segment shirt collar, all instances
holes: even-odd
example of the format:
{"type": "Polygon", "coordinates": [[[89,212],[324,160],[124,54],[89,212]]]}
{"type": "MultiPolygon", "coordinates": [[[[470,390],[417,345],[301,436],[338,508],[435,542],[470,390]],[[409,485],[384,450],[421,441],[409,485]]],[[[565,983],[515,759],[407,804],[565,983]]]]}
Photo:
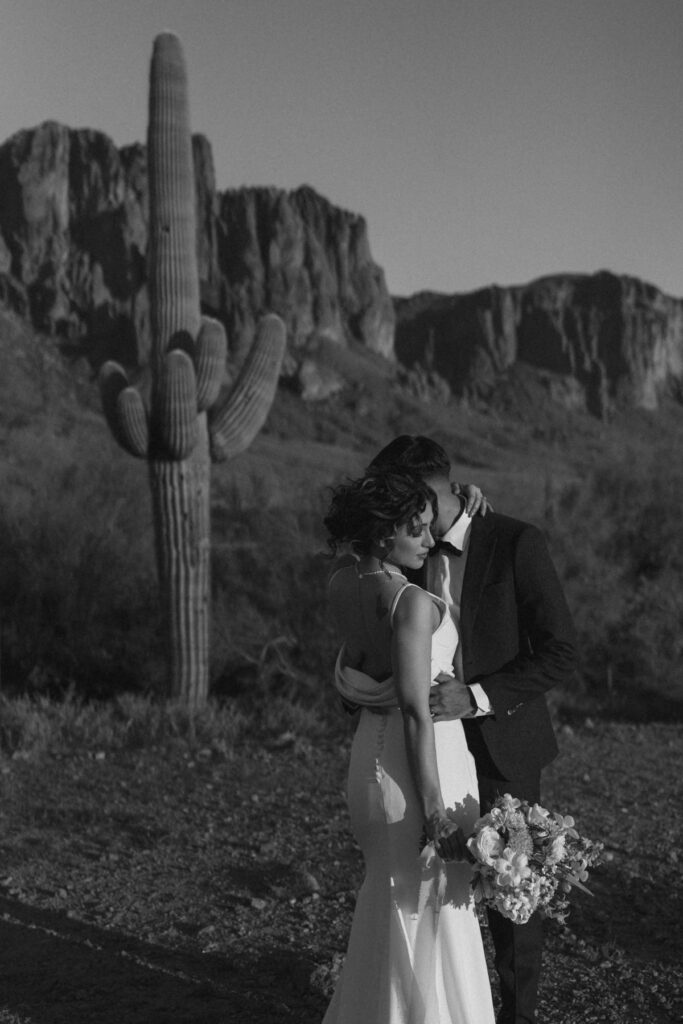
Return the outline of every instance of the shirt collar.
{"type": "Polygon", "coordinates": [[[463,510],[450,527],[439,540],[450,544],[459,550],[464,550],[469,536],[469,530],[472,519],[463,508],[463,510]]]}

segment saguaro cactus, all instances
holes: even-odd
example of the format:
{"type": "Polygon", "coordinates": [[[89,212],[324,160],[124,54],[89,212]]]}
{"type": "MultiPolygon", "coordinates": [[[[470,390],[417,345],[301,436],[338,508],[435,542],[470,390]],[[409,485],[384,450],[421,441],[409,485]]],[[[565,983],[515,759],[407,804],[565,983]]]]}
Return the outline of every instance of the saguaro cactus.
{"type": "Polygon", "coordinates": [[[169,692],[196,708],[205,702],[208,690],[210,597],[210,460],[223,460],[247,448],[265,420],[273,400],[285,343],[285,327],[279,318],[269,314],[259,323],[253,346],[232,388],[224,397],[220,396],[228,344],[221,323],[201,316],[196,252],[195,197],[185,66],[179,38],[166,32],[155,39],[150,74],[148,149],[150,215],[148,257],[152,336],[152,385],[148,406],[119,364],[110,361],[101,368],[100,383],[104,413],[114,437],[129,454],[148,459],[160,585],[168,632],[169,692]]]}

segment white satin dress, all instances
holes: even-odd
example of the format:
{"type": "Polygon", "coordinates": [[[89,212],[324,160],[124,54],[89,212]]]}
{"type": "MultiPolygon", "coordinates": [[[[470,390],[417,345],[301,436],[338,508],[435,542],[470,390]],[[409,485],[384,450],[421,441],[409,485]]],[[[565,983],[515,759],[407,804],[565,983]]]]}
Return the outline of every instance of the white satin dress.
{"type": "MultiPolygon", "coordinates": [[[[343,667],[343,648],[337,660],[335,684],[343,697],[364,705],[353,742],[348,779],[348,801],[353,832],[364,856],[366,875],[358,895],[344,967],[323,1024],[494,1024],[494,1015],[488,972],[470,886],[471,870],[466,863],[444,863],[429,846],[420,854],[423,822],[407,759],[402,716],[391,678],[381,683],[356,670],[343,667]]],[[[466,835],[480,815],[476,774],[460,720],[435,722],[436,754],[442,793],[446,807],[453,810],[466,835]]],[[[432,595],[443,615],[432,639],[432,680],[442,671],[450,673],[459,636],[442,600],[432,595]]],[[[391,610],[392,618],[397,602],[410,583],[396,593],[391,610]]]]}

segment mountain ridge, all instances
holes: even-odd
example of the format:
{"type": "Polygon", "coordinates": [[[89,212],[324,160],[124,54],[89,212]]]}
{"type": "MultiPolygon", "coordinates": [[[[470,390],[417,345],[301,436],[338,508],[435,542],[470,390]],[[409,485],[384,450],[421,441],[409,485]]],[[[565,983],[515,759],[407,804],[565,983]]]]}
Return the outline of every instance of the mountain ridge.
{"type": "Polygon", "coordinates": [[[450,295],[426,292],[395,301],[397,321],[395,344],[397,359],[408,367],[419,366],[443,377],[455,394],[491,398],[514,367],[533,369],[552,399],[568,408],[585,410],[601,418],[629,405],[655,411],[665,395],[681,400],[683,379],[683,300],[664,295],[657,287],[634,277],[603,271],[592,274],[571,273],[542,276],[524,285],[502,287],[494,285],[466,293],[450,295]]]}
{"type": "MultiPolygon", "coordinates": [[[[62,338],[65,345],[79,350],[95,365],[112,356],[129,365],[147,361],[150,327],[146,284],[147,212],[146,148],[138,143],[118,149],[105,134],[89,129],[73,129],[51,121],[16,133],[0,146],[0,298],[38,329],[62,338]]],[[[267,309],[282,316],[287,325],[292,369],[311,340],[326,338],[345,345],[354,340],[391,358],[394,316],[382,269],[372,260],[364,217],[339,209],[307,185],[291,192],[267,187],[217,191],[210,143],[199,135],[193,137],[195,170],[198,254],[203,306],[226,324],[237,361],[249,346],[259,317],[267,309]]]]}
{"type": "MultiPolygon", "coordinates": [[[[405,369],[423,398],[463,398],[495,403],[500,392],[509,392],[517,373],[534,377],[536,387],[554,403],[604,418],[620,408],[658,409],[663,397],[683,398],[683,300],[669,296],[647,281],[606,271],[544,275],[525,285],[491,286],[453,294],[423,290],[407,297],[391,297],[383,271],[372,259],[367,222],[362,215],[341,209],[306,184],[290,192],[268,185],[218,191],[210,142],[200,134],[193,137],[196,188],[197,248],[203,310],[224,322],[230,340],[232,363],[239,364],[251,342],[257,321],[264,312],[278,312],[288,328],[288,354],[283,371],[306,399],[324,400],[349,385],[331,349],[353,352],[357,345],[405,369]]],[[[62,349],[85,357],[94,369],[111,357],[131,367],[145,365],[151,342],[146,277],[147,217],[146,147],[139,142],[117,148],[108,136],[93,129],[73,129],[49,120],[36,128],[20,130],[0,146],[0,300],[35,328],[57,338],[62,349]]]]}

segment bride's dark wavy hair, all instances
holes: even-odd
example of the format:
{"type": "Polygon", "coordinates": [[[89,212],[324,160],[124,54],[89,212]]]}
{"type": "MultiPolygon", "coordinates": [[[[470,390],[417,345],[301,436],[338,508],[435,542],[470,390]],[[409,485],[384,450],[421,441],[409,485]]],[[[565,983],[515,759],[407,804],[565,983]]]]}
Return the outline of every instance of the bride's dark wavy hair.
{"type": "Polygon", "coordinates": [[[430,501],[435,517],[437,513],[437,500],[435,494],[418,475],[403,471],[389,470],[370,472],[360,478],[348,481],[333,489],[329,509],[323,521],[328,533],[328,543],[333,553],[337,552],[340,546],[349,544],[358,555],[368,555],[377,544],[392,539],[400,525],[419,522],[426,505],[430,501]]]}

